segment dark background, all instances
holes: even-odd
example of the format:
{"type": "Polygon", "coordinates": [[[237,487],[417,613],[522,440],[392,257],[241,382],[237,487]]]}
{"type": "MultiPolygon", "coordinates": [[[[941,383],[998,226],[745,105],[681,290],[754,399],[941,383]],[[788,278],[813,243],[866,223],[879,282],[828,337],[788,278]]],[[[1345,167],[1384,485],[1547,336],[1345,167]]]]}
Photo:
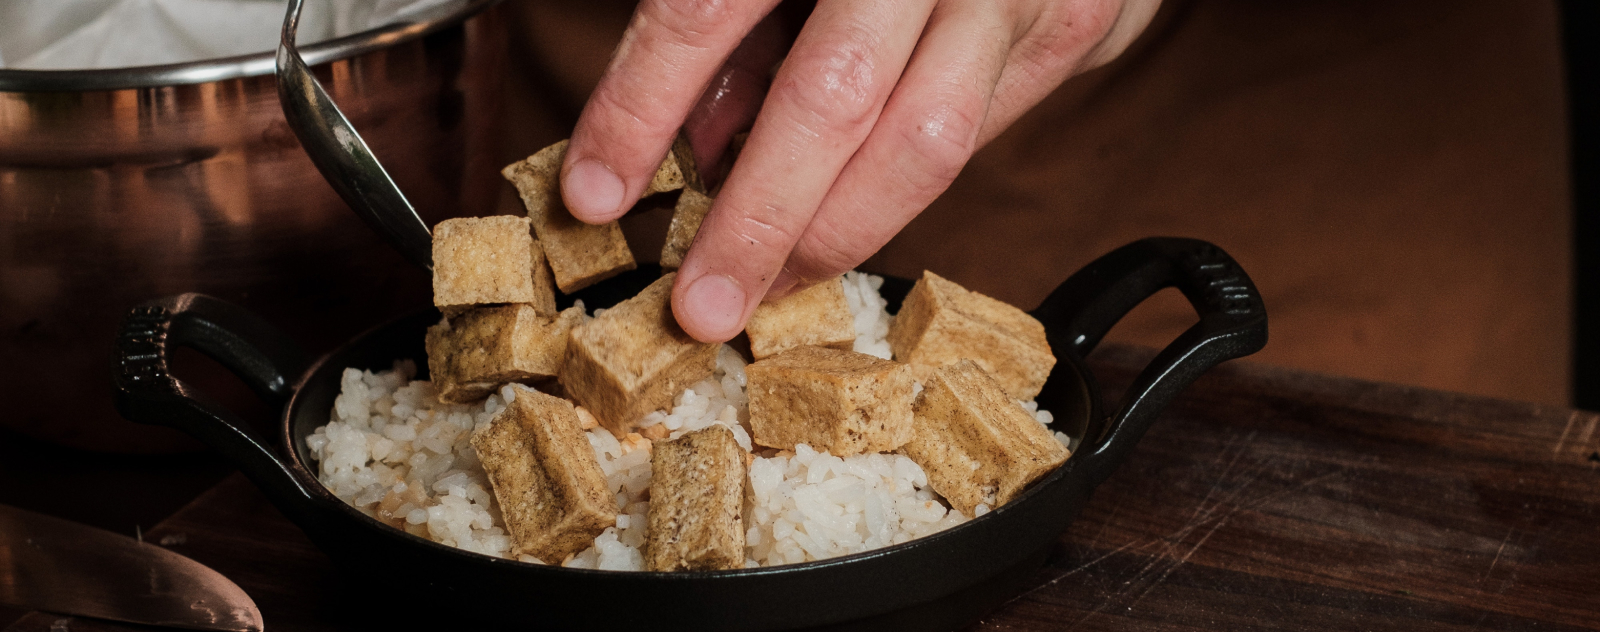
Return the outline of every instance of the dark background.
{"type": "Polygon", "coordinates": [[[1561,4],[1568,90],[1573,202],[1574,316],[1573,321],[1574,357],[1572,381],[1574,407],[1600,411],[1600,253],[1595,250],[1600,241],[1600,40],[1600,5],[1579,0],[1564,0],[1561,4]]]}

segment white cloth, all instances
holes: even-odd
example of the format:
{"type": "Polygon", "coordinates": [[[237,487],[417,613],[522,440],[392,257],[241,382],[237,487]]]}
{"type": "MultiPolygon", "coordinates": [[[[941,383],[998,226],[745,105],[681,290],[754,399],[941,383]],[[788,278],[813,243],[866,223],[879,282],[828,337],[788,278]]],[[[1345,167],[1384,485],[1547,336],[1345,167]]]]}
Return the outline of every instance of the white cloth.
{"type": "MultiPolygon", "coordinates": [[[[179,63],[275,50],[287,5],[286,0],[0,0],[0,68],[43,70],[109,68],[179,63]]],[[[400,21],[457,0],[306,0],[296,41],[302,45],[359,32],[400,21]]]]}

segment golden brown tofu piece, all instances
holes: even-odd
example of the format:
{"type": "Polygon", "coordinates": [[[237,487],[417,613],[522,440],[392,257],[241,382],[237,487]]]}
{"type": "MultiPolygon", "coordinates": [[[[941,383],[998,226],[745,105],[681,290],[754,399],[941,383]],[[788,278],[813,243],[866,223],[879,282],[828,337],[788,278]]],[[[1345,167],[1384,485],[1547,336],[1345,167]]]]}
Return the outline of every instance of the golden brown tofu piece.
{"type": "Polygon", "coordinates": [[[687,251],[692,244],[713,202],[712,198],[693,188],[685,188],[677,201],[662,251],[660,264],[663,268],[674,269],[680,267],[687,251]]]}
{"type": "Polygon", "coordinates": [[[843,290],[843,278],[834,278],[817,284],[775,302],[764,302],[756,308],[746,328],[754,358],[758,360],[801,346],[812,345],[851,351],[856,337],[852,315],[843,290]]]}
{"type": "Polygon", "coordinates": [[[644,414],[669,407],[674,396],[689,386],[712,375],[719,345],[695,341],[677,325],[670,308],[670,295],[675,273],[670,273],[653,283],[634,297],[620,303],[573,330],[560,380],[568,395],[584,406],[608,429],[622,437],[644,414]]]}
{"type": "Polygon", "coordinates": [[[743,567],[745,542],[742,515],[747,454],[736,443],[733,433],[723,425],[712,425],[670,441],[654,443],[651,463],[652,473],[645,558],[649,570],[659,571],[736,569],[743,567]]]}
{"type": "Polygon", "coordinates": [[[433,303],[449,315],[477,305],[515,303],[529,303],[538,306],[548,305],[553,314],[554,296],[551,287],[539,283],[538,269],[542,265],[526,218],[510,216],[452,218],[439,223],[433,231],[433,303]]]}
{"type": "Polygon", "coordinates": [[[654,194],[681,189],[705,190],[699,178],[692,152],[686,138],[680,134],[653,176],[652,180],[643,192],[641,198],[654,194]]]}
{"type": "Polygon", "coordinates": [[[655,441],[666,439],[670,436],[670,431],[665,424],[657,424],[640,430],[639,433],[642,437],[655,441]]]}
{"type": "Polygon", "coordinates": [[[579,420],[571,402],[516,385],[514,400],[485,427],[475,433],[470,441],[483,464],[512,541],[510,556],[531,555],[542,560],[561,560],[588,547],[603,530],[614,525],[618,509],[593,450],[579,426],[579,420]]]}
{"type": "Polygon", "coordinates": [[[599,426],[598,420],[582,406],[576,406],[575,409],[580,421],[580,429],[587,431],[599,426]]]}
{"type": "Polygon", "coordinates": [[[532,280],[534,287],[534,300],[529,302],[541,316],[553,316],[558,312],[555,300],[555,283],[548,259],[540,242],[535,239],[532,243],[530,251],[532,260],[532,280]]]}
{"type": "Polygon", "coordinates": [[[791,449],[801,442],[840,457],[861,453],[897,450],[912,437],[913,378],[908,366],[856,352],[808,346],[797,348],[746,366],[750,420],[754,442],[769,447],[791,449]]]}
{"type": "Polygon", "coordinates": [[[887,338],[895,359],[911,365],[918,381],[926,382],[938,368],[966,359],[972,360],[992,375],[1012,397],[1025,400],[1033,399],[1041,389],[1056,361],[1048,344],[1044,328],[1036,319],[1014,306],[966,289],[931,272],[926,271],[906,297],[901,309],[892,322],[887,338]]]}
{"type": "Polygon", "coordinates": [[[500,307],[476,308],[446,319],[429,329],[425,340],[431,377],[441,401],[463,403],[484,398],[501,384],[512,382],[530,383],[556,378],[563,363],[570,331],[584,319],[581,308],[570,308],[553,317],[540,315],[532,305],[518,304],[500,307]]]}
{"type": "Polygon", "coordinates": [[[556,284],[562,292],[569,293],[636,267],[636,263],[616,221],[601,225],[591,225],[578,220],[565,207],[560,197],[559,172],[569,142],[564,140],[502,169],[502,175],[516,186],[527,209],[529,218],[551,266],[556,284]]]}
{"type": "Polygon", "coordinates": [[[935,370],[914,406],[915,419],[913,437],[900,450],[924,469],[933,489],[970,518],[979,503],[995,508],[1008,502],[1030,484],[1062,464],[1070,454],[1048,429],[1019,406],[997,381],[971,360],[964,361],[935,370]]]}

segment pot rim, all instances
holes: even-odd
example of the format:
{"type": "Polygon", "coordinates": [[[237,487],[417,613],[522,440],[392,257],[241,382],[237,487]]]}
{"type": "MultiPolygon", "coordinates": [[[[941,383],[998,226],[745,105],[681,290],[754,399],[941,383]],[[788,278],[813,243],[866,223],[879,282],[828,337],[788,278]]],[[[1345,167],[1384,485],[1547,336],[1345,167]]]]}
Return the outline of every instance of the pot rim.
{"type": "MultiPolygon", "coordinates": [[[[172,64],[96,69],[66,70],[36,70],[0,69],[0,92],[54,92],[99,91],[164,87],[208,83],[241,78],[272,75],[275,71],[276,50],[268,50],[256,53],[172,64]]],[[[420,14],[410,21],[399,22],[301,47],[299,49],[308,66],[344,59],[403,43],[458,24],[496,4],[502,0],[457,0],[420,14]]]]}

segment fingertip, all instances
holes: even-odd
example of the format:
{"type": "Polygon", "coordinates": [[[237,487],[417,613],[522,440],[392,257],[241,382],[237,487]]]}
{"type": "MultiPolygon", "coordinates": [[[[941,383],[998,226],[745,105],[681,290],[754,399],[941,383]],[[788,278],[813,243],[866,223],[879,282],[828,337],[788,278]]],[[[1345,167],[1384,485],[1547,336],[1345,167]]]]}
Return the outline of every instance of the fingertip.
{"type": "Polygon", "coordinates": [[[561,187],[562,198],[570,212],[580,220],[591,223],[602,223],[612,221],[627,211],[622,205],[626,192],[626,186],[620,177],[601,161],[591,158],[584,158],[573,164],[566,174],[561,187]]]}
{"type": "Polygon", "coordinates": [[[743,329],[748,294],[739,282],[729,276],[720,274],[707,274],[689,282],[675,292],[674,315],[680,325],[689,335],[702,342],[724,342],[733,338],[743,329]]]}

